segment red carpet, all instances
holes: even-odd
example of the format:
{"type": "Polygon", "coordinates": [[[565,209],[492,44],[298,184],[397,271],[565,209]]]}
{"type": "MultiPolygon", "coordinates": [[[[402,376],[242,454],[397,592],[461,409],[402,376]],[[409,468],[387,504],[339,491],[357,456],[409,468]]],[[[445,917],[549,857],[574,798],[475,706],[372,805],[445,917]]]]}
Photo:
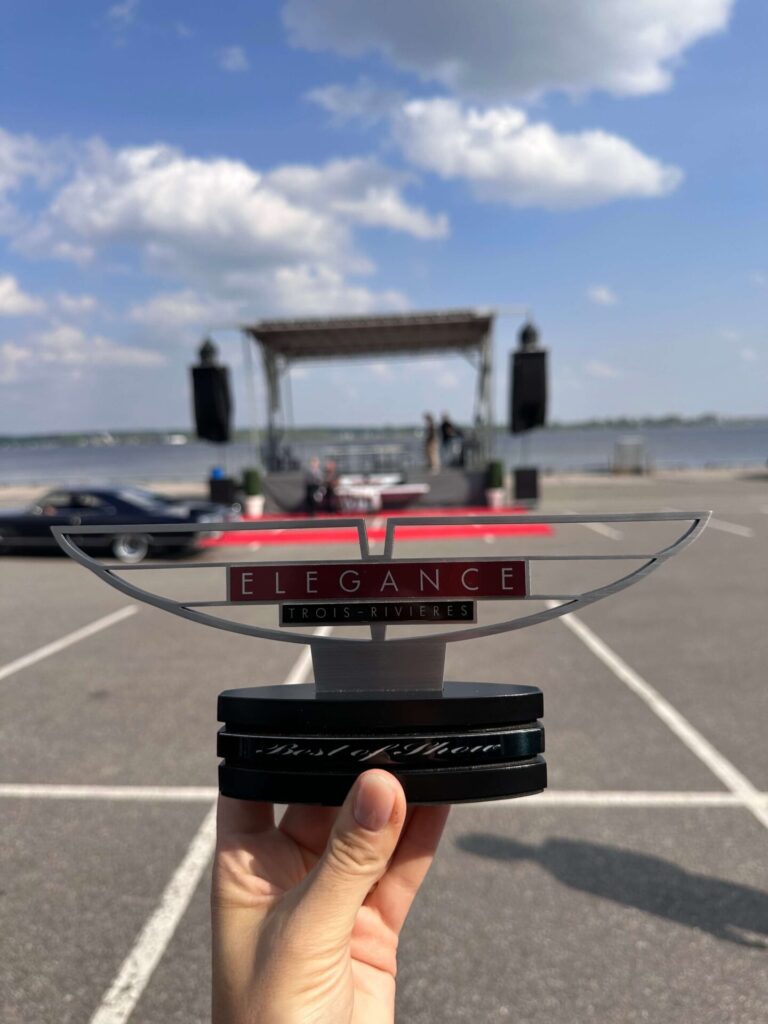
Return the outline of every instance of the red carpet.
{"type": "MultiPolygon", "coordinates": [[[[248,546],[252,544],[267,545],[303,545],[357,543],[357,531],[349,526],[336,529],[312,529],[313,518],[301,515],[265,515],[258,522],[281,521],[304,522],[308,528],[299,530],[266,530],[229,532],[203,543],[207,547],[248,546]]],[[[548,524],[529,523],[519,524],[444,524],[420,527],[411,524],[396,530],[395,541],[458,540],[487,535],[497,537],[528,535],[537,536],[550,536],[553,531],[548,524]]],[[[466,507],[462,508],[405,510],[365,515],[369,542],[382,542],[386,534],[386,519],[404,517],[508,515],[525,514],[524,509],[514,507],[494,510],[484,507],[466,507]]],[[[350,518],[354,513],[323,518],[350,518]]]]}

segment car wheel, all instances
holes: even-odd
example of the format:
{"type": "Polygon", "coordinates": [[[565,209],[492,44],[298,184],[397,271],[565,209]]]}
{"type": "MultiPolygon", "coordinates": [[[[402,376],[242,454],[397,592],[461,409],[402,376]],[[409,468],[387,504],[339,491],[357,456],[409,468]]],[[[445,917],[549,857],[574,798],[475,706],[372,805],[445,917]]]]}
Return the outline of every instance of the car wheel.
{"type": "Polygon", "coordinates": [[[117,535],[112,544],[112,552],[119,561],[130,564],[141,562],[147,555],[149,551],[149,539],[143,535],[126,535],[117,535]]]}

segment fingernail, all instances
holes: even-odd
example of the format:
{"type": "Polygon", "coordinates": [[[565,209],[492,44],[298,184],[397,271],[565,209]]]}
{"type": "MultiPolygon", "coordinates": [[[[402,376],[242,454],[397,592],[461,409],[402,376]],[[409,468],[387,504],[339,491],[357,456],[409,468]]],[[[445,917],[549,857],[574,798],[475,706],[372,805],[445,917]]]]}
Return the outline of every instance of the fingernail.
{"type": "Polygon", "coordinates": [[[358,782],[358,788],[353,807],[353,813],[356,820],[363,827],[371,831],[381,831],[389,821],[393,811],[396,795],[395,790],[384,775],[372,774],[364,777],[358,782]]]}

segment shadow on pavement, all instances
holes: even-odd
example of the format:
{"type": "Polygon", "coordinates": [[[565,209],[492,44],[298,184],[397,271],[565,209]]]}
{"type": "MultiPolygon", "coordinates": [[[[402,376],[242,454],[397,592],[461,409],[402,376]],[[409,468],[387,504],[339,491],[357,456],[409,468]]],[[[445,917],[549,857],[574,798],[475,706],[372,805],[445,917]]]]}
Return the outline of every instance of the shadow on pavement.
{"type": "Polygon", "coordinates": [[[693,873],[661,858],[602,844],[556,837],[547,839],[540,845],[526,844],[493,834],[473,833],[457,839],[457,846],[466,852],[500,861],[531,861],[541,866],[560,882],[574,889],[641,910],[667,920],[706,932],[718,939],[753,948],[768,949],[768,893],[744,885],[693,873]]]}

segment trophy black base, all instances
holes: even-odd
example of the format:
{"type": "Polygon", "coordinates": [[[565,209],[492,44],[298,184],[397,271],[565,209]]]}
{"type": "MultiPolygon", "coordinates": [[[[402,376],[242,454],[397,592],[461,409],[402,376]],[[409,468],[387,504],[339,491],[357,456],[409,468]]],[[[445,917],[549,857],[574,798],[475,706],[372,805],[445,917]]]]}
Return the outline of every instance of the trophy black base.
{"type": "Polygon", "coordinates": [[[482,683],[445,683],[442,691],[317,693],[313,684],[256,687],[224,691],[218,698],[218,719],[225,724],[218,734],[219,786],[222,795],[247,800],[339,806],[360,772],[377,766],[398,776],[409,803],[426,804],[483,801],[530,795],[546,788],[546,763],[541,755],[544,749],[543,702],[541,691],[535,687],[482,683]]]}

